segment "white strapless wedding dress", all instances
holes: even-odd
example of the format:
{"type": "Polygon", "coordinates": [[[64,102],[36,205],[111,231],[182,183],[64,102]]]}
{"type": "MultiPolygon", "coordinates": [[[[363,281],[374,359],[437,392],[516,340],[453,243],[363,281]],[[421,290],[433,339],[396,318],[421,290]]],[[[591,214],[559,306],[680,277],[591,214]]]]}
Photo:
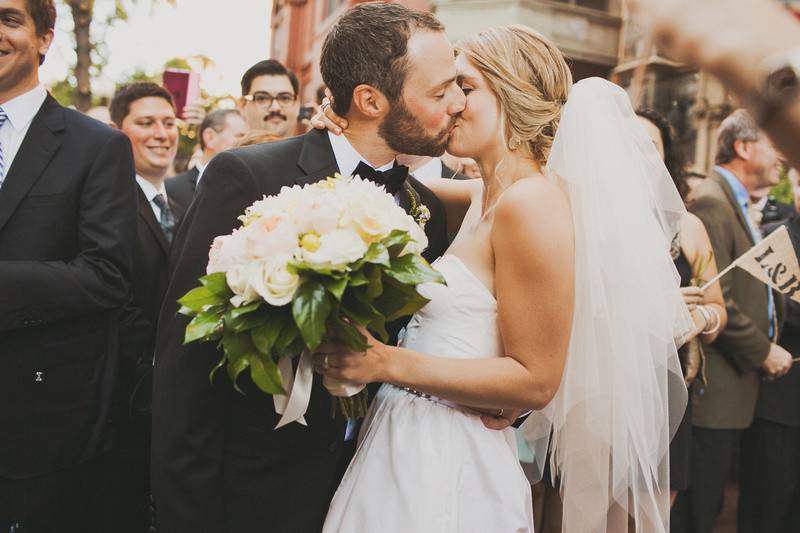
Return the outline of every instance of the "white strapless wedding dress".
{"type": "MultiPolygon", "coordinates": [[[[381,387],[362,426],[358,449],[333,499],[323,529],[324,533],[514,533],[534,532],[530,486],[519,464],[514,431],[510,428],[500,431],[486,429],[479,417],[438,399],[424,396],[388,384],[381,387]]],[[[504,355],[497,322],[497,305],[493,296],[455,255],[445,255],[433,265],[446,277],[447,285],[426,284],[419,289],[431,301],[411,319],[402,346],[432,355],[462,358],[498,357],[504,355]]]]}

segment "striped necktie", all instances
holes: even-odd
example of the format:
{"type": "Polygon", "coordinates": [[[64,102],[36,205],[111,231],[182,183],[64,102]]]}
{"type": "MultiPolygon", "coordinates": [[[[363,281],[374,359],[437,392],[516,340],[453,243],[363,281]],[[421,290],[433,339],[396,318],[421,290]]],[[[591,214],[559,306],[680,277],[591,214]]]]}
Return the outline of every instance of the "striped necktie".
{"type": "Polygon", "coordinates": [[[164,195],[159,193],[151,200],[160,208],[160,218],[159,223],[168,242],[171,244],[174,236],[174,232],[177,221],[176,217],[169,205],[164,195]]]}
{"type": "MultiPolygon", "coordinates": [[[[1,187],[5,178],[5,163],[4,159],[2,142],[0,140],[0,185],[1,187]]],[[[4,110],[0,106],[0,131],[7,120],[7,115],[4,110]]]]}

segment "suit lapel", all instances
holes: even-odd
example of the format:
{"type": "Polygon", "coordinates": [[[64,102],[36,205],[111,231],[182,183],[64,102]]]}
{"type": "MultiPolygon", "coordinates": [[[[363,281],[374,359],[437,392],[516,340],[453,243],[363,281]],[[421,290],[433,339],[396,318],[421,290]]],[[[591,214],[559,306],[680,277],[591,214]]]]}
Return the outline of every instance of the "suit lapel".
{"type": "Polygon", "coordinates": [[[65,129],[63,111],[58,103],[48,94],[39,111],[35,116],[17,153],[0,190],[0,230],[6,224],[17,207],[41,176],[61,144],[60,133],[65,129]]]}
{"type": "Polygon", "coordinates": [[[156,219],[152,209],[144,193],[137,183],[138,199],[138,215],[148,228],[160,246],[165,255],[168,256],[169,252],[169,245],[159,223],[156,219]]]}
{"type": "Polygon", "coordinates": [[[199,174],[199,170],[195,165],[190,172],[190,179],[191,189],[192,193],[196,192],[197,183],[198,183],[199,174]]]}
{"type": "Polygon", "coordinates": [[[722,189],[727,199],[733,207],[738,220],[742,228],[745,232],[748,238],[754,246],[755,244],[751,230],[747,220],[744,215],[742,209],[737,200],[734,192],[725,178],[717,172],[714,172],[711,177],[722,189]]]}
{"type": "Polygon", "coordinates": [[[313,130],[305,134],[302,149],[297,163],[299,168],[303,171],[304,175],[299,176],[295,180],[298,185],[303,185],[316,182],[326,177],[332,176],[340,171],[339,169],[326,131],[313,130]]]}

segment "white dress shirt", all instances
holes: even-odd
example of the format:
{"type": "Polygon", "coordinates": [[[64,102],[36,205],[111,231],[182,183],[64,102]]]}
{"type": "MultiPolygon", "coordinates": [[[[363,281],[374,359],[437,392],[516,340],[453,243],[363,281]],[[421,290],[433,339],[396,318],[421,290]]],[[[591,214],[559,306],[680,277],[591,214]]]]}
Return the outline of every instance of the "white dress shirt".
{"type": "Polygon", "coordinates": [[[15,157],[25,137],[33,119],[40,109],[47,96],[47,91],[40,84],[35,88],[0,105],[7,116],[7,120],[0,129],[0,146],[2,146],[5,174],[4,178],[8,176],[15,157]]]}
{"type": "Polygon", "coordinates": [[[158,194],[162,194],[168,203],[168,199],[163,181],[160,185],[160,188],[157,189],[155,185],[137,174],[136,177],[136,181],[147,199],[157,221],[160,221],[161,213],[161,209],[153,200],[158,194]]]}
{"type": "MultiPolygon", "coordinates": [[[[328,134],[340,174],[344,176],[351,176],[360,162],[362,161],[370,166],[372,166],[365,157],[364,157],[354,148],[343,134],[338,136],[328,131],[328,134]]],[[[392,160],[375,170],[384,171],[392,169],[396,161],[392,160]]]]}
{"type": "Polygon", "coordinates": [[[411,173],[413,176],[422,183],[426,183],[432,180],[442,178],[442,162],[440,158],[435,157],[411,173]]]}
{"type": "Polygon", "coordinates": [[[202,161],[198,161],[195,166],[195,167],[198,171],[198,176],[195,184],[195,188],[199,183],[199,182],[202,177],[205,170],[207,166],[207,163],[203,163],[202,161]]]}

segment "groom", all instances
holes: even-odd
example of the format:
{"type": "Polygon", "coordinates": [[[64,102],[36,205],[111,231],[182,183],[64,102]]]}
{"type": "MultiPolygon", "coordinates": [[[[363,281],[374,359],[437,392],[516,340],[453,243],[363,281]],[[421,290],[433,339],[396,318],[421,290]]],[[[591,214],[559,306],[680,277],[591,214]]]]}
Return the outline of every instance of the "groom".
{"type": "Polygon", "coordinates": [[[208,375],[221,356],[212,343],[182,345],[187,319],[177,315],[177,299],[193,287],[204,273],[213,237],[231,232],[246,207],[263,196],[277,194],[281,187],[312,183],[338,172],[344,175],[356,173],[385,185],[398,203],[409,211],[420,202],[428,207],[432,216],[425,229],[430,242],[426,255],[430,259],[442,254],[447,244],[444,209],[433,194],[393,162],[398,152],[434,156],[442,155],[456,115],[463,109],[465,97],[456,82],[453,50],[439,22],[432,15],[410,10],[396,4],[371,3],[355,6],[338,21],[326,39],[320,60],[323,77],[335,99],[335,111],[350,122],[343,137],[314,130],[303,136],[218,154],[208,165],[194,201],[184,219],[172,249],[173,276],[160,317],[155,360],[153,413],[152,484],[160,533],[242,533],[270,531],[301,533],[319,531],[344,467],[349,459],[344,419],[330,419],[330,398],[316,376],[304,427],[296,422],[274,431],[278,419],[270,396],[261,393],[243,373],[238,384],[246,394],[235,392],[227,376],[219,372],[211,384],[208,375]]]}

